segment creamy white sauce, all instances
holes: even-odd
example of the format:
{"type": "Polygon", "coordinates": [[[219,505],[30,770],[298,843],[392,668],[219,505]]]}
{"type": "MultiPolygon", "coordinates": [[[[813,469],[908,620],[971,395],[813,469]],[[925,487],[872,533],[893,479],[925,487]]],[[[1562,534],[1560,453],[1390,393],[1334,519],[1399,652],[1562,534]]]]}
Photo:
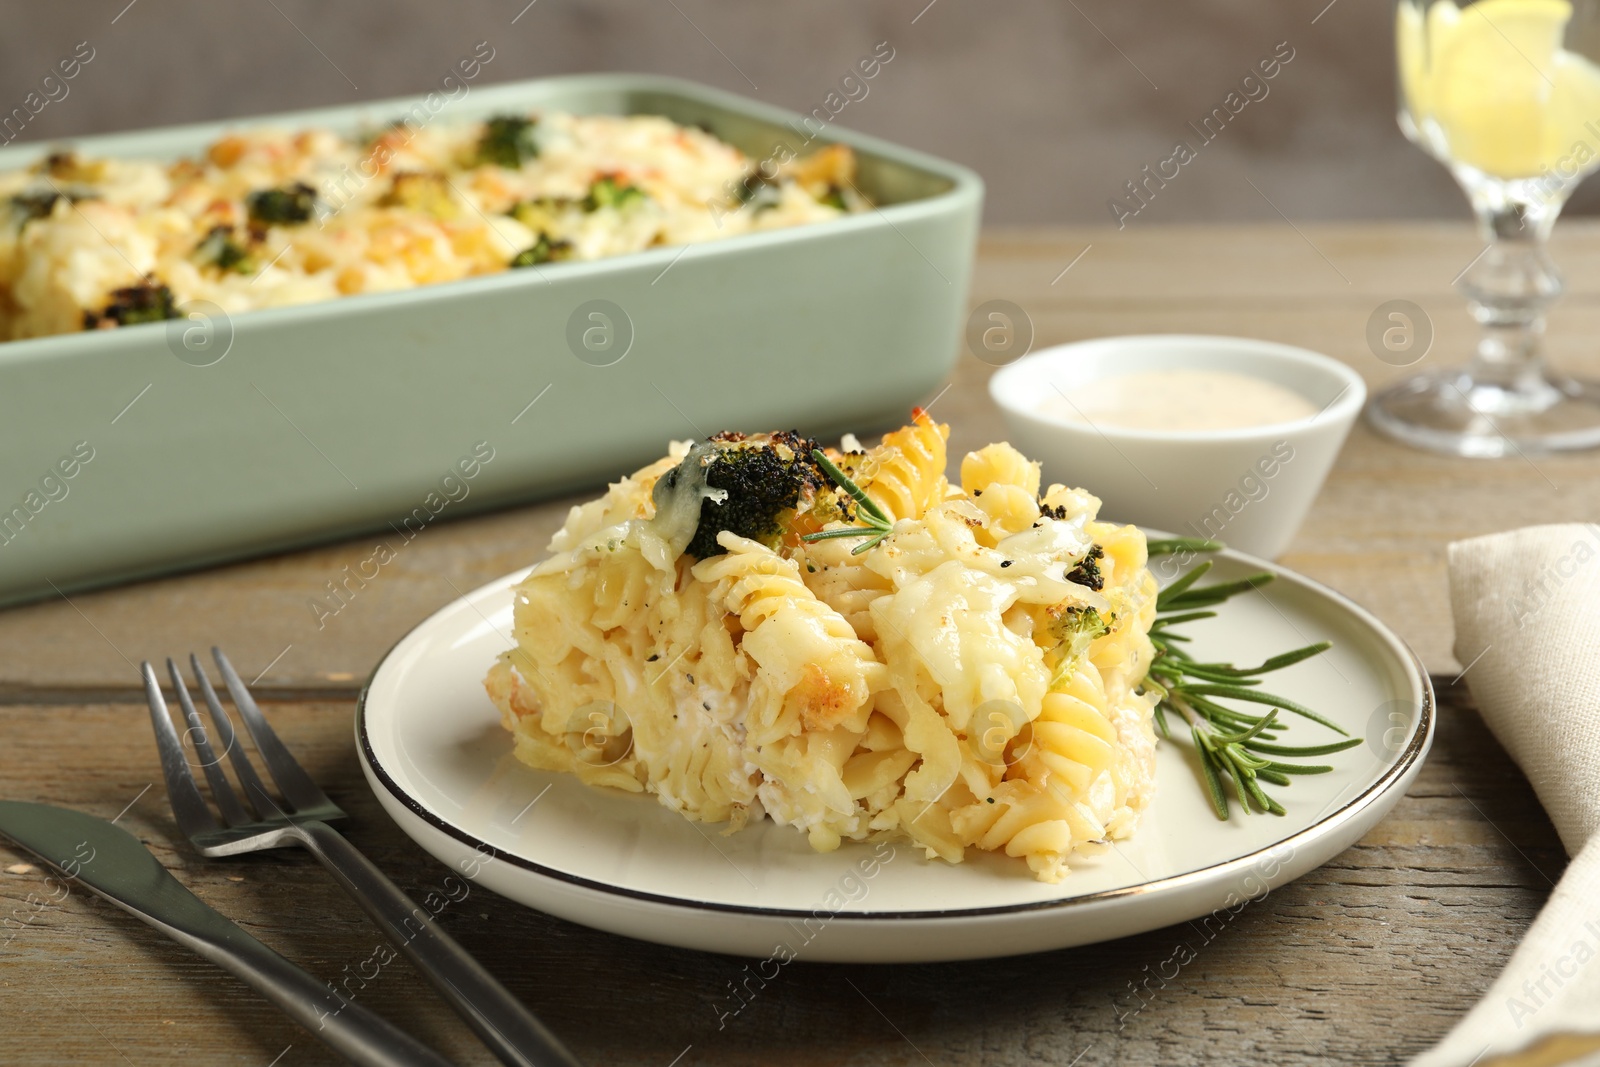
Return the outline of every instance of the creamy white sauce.
{"type": "Polygon", "coordinates": [[[1132,429],[1185,432],[1241,429],[1297,421],[1316,415],[1318,410],[1308,399],[1285,387],[1251,376],[1227,371],[1170,369],[1131,373],[1103,378],[1063,391],[1048,389],[1037,404],[1039,413],[1067,421],[1132,429]]]}

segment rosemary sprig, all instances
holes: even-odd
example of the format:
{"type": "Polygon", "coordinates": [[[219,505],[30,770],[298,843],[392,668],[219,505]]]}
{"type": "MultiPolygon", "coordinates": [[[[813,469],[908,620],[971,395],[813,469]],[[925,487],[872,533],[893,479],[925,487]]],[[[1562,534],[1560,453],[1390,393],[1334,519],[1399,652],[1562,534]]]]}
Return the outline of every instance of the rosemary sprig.
{"type": "MultiPolygon", "coordinates": [[[[1168,716],[1176,715],[1188,725],[1207,795],[1219,820],[1228,820],[1231,808],[1225,783],[1230,782],[1243,810],[1284,815],[1286,809],[1260,785],[1288,786],[1293,775],[1327,773],[1333,766],[1294,760],[1336,753],[1362,743],[1332,721],[1297,702],[1260,690],[1260,676],[1314,657],[1331,647],[1326,640],[1274,656],[1253,667],[1199,661],[1179,646],[1189,640],[1171,627],[1216,616],[1209,608],[1273,580],[1266,572],[1235,581],[1205,586],[1196,584],[1213,566],[1205,560],[1162,591],[1157,600],[1157,616],[1149,635],[1156,652],[1144,686],[1160,696],[1154,713],[1164,738],[1172,739],[1168,716]],[[1346,737],[1319,745],[1293,746],[1275,743],[1285,727],[1280,712],[1300,715],[1346,737]],[[1223,700],[1267,706],[1270,710],[1257,716],[1223,700]]],[[[1219,543],[1192,538],[1150,541],[1147,551],[1152,556],[1218,550],[1219,543]]]]}
{"type": "Polygon", "coordinates": [[[1147,542],[1147,555],[1151,557],[1175,554],[1181,552],[1211,552],[1220,550],[1224,547],[1221,542],[1200,538],[1172,538],[1154,540],[1147,542]]]}
{"type": "Polygon", "coordinates": [[[852,549],[852,555],[859,555],[873,548],[892,532],[893,520],[847,475],[828,459],[821,449],[813,449],[812,457],[837,486],[845,491],[857,503],[857,516],[866,526],[833,529],[803,535],[801,540],[811,542],[844,537],[867,537],[866,541],[852,549]]]}

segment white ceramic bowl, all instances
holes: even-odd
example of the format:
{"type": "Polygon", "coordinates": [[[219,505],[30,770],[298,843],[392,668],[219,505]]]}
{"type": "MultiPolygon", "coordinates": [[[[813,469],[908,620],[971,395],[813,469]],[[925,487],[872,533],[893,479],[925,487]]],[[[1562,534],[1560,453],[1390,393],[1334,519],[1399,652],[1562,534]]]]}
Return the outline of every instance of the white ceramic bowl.
{"type": "Polygon", "coordinates": [[[1363,379],[1345,364],[1305,349],[1260,340],[1192,335],[1148,335],[1106,338],[1046,348],[1002,369],[992,378],[989,391],[1005,415],[1014,446],[1042,463],[1045,483],[1058,482],[1086,489],[1103,499],[1102,517],[1162,529],[1179,535],[1209,537],[1250,554],[1275,559],[1296,533],[1366,399],[1363,379]],[[1105,377],[1160,369],[1215,370],[1249,375],[1280,385],[1306,398],[1319,414],[1293,422],[1237,430],[1184,432],[1135,429],[1067,420],[1039,411],[1040,400],[1105,377]]]}

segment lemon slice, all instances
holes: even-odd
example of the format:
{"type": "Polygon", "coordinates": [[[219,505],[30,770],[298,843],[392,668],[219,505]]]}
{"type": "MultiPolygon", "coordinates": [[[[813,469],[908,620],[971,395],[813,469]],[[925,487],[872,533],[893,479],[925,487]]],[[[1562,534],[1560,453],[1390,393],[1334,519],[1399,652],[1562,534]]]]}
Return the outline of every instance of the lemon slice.
{"type": "Polygon", "coordinates": [[[1600,161],[1600,68],[1586,58],[1564,51],[1555,56],[1554,85],[1545,117],[1546,144],[1544,165],[1560,171],[1563,177],[1573,176],[1575,167],[1585,172],[1592,167],[1591,160],[1600,161]]]}
{"type": "Polygon", "coordinates": [[[1567,0],[1484,0],[1465,9],[1448,33],[1435,43],[1431,98],[1432,111],[1456,159],[1504,179],[1533,176],[1551,162],[1546,118],[1556,87],[1556,59],[1572,9],[1567,0]]]}
{"type": "Polygon", "coordinates": [[[1399,75],[1407,109],[1418,126],[1444,143],[1435,148],[1456,161],[1503,179],[1534,178],[1553,170],[1569,178],[1600,158],[1600,136],[1586,126],[1600,116],[1600,66],[1562,48],[1565,29],[1572,16],[1571,0],[1482,0],[1463,9],[1444,0],[1428,6],[1425,17],[1414,3],[1398,6],[1396,28],[1399,75]]]}
{"type": "Polygon", "coordinates": [[[1443,42],[1447,41],[1461,17],[1460,9],[1450,0],[1442,0],[1427,6],[1425,16],[1421,2],[1407,0],[1396,5],[1396,31],[1398,64],[1402,93],[1408,109],[1418,121],[1431,113],[1431,84],[1430,52],[1436,53],[1443,42]]]}

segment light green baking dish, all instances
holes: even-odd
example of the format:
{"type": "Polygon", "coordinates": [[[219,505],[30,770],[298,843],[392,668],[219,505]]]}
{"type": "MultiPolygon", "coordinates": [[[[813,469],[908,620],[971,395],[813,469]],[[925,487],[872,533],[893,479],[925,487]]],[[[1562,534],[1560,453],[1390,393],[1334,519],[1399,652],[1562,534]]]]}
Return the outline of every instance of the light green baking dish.
{"type": "MultiPolygon", "coordinates": [[[[811,226],[322,303],[250,312],[212,323],[184,320],[0,344],[0,603],[9,603],[376,530],[412,536],[432,521],[602,483],[663,452],[666,441],[733,429],[798,428],[821,436],[887,425],[946,377],[957,351],[981,209],[982,181],[967,169],[831,126],[815,143],[843,142],[860,153],[860,185],[881,209],[811,226]]],[[[604,73],[473,88],[438,119],[463,122],[510,109],[549,108],[585,113],[650,113],[705,126],[759,159],[784,142],[796,148],[810,130],[792,113],[692,83],[657,77],[604,73]]],[[[84,139],[74,143],[84,153],[164,158],[196,152],[226,128],[259,124],[357,131],[406,113],[419,98],[84,139]]],[[[48,146],[0,148],[0,168],[26,166],[48,146]]]]}

